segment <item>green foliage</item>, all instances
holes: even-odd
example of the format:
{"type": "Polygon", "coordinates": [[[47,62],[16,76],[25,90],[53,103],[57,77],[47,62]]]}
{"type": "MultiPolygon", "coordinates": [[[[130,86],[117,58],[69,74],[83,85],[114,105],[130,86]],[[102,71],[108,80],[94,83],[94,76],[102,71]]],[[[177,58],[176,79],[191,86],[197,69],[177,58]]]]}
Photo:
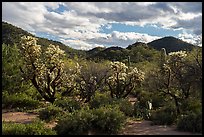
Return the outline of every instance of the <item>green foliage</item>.
{"type": "Polygon", "coordinates": [[[119,108],[111,106],[104,106],[106,107],[102,107],[93,110],[93,114],[97,117],[96,118],[92,123],[93,128],[94,128],[104,133],[115,133],[121,129],[125,121],[125,115],[121,112],[119,108]]]}
{"type": "Polygon", "coordinates": [[[96,91],[103,91],[105,86],[105,79],[107,78],[108,72],[108,68],[105,64],[101,63],[96,63],[91,61],[87,61],[83,64],[81,64],[81,72],[78,76],[77,80],[76,81],[78,85],[78,90],[80,91],[80,95],[81,99],[85,102],[89,102],[90,101],[92,96],[94,96],[96,91]]]}
{"type": "Polygon", "coordinates": [[[194,98],[187,98],[189,99],[185,99],[181,102],[181,106],[180,107],[182,112],[180,113],[185,114],[190,112],[199,113],[202,109],[202,104],[200,99],[194,98]]]}
{"type": "Polygon", "coordinates": [[[24,91],[25,95],[26,94],[35,100],[37,100],[41,101],[43,99],[39,92],[34,88],[36,87],[31,86],[25,90],[24,91]]]}
{"type": "Polygon", "coordinates": [[[189,113],[186,115],[181,116],[178,121],[177,125],[177,129],[183,131],[197,132],[202,133],[202,112],[198,113],[194,113],[192,112],[190,113],[189,113]]]}
{"type": "Polygon", "coordinates": [[[88,103],[91,109],[95,108],[99,108],[99,107],[107,105],[112,103],[113,101],[114,100],[110,97],[111,96],[105,93],[102,93],[96,92],[95,96],[93,97],[92,98],[89,102],[90,103],[88,103]]]}
{"type": "Polygon", "coordinates": [[[150,115],[150,111],[146,106],[146,103],[148,102],[144,102],[145,104],[141,103],[140,101],[136,101],[134,104],[133,116],[137,118],[143,119],[147,119],[145,120],[149,119],[150,115]]]}
{"type": "Polygon", "coordinates": [[[109,105],[116,106],[127,116],[133,116],[133,112],[134,108],[132,104],[127,100],[129,99],[122,99],[124,98],[118,99],[114,99],[110,97],[111,96],[106,93],[99,93],[97,92],[94,97],[90,100],[89,105],[91,109],[109,106],[109,105]]]}
{"type": "Polygon", "coordinates": [[[80,110],[75,111],[72,113],[68,113],[66,117],[59,120],[58,123],[54,129],[57,133],[59,135],[76,135],[83,134],[88,131],[91,127],[91,121],[96,118],[95,117],[91,112],[90,110],[82,109],[80,110]]]}
{"type": "Polygon", "coordinates": [[[118,99],[116,100],[115,98],[115,102],[114,100],[113,104],[118,105],[118,106],[120,110],[121,111],[127,116],[132,117],[134,114],[134,107],[131,103],[126,97],[125,99],[121,98],[123,99],[118,99]]]}
{"type": "Polygon", "coordinates": [[[8,91],[9,93],[13,93],[20,92],[28,88],[27,82],[23,81],[22,82],[22,78],[21,73],[19,68],[22,64],[22,60],[19,55],[19,50],[16,44],[12,45],[10,45],[2,44],[2,89],[8,91]]]}
{"type": "Polygon", "coordinates": [[[135,103],[134,104],[134,111],[133,113],[134,117],[144,119],[149,119],[150,115],[150,110],[148,102],[151,103],[152,103],[152,98],[149,93],[149,92],[143,90],[145,89],[137,89],[137,99],[135,103]]]}
{"type": "Polygon", "coordinates": [[[65,111],[72,112],[76,110],[77,110],[81,109],[81,105],[79,101],[78,101],[73,98],[62,98],[64,99],[59,99],[54,102],[55,105],[64,109],[65,111]]]}
{"type": "Polygon", "coordinates": [[[75,111],[72,113],[67,114],[67,116],[59,121],[55,128],[54,128],[59,135],[73,135],[86,134],[90,131],[96,131],[104,133],[114,133],[118,131],[123,125],[125,121],[125,117],[124,115],[118,108],[111,106],[107,107],[106,105],[106,107],[102,107],[95,109],[83,109],[75,111]]]}
{"type": "Polygon", "coordinates": [[[150,119],[152,120],[153,124],[160,125],[170,125],[176,122],[177,118],[176,112],[176,108],[174,106],[170,105],[163,107],[157,110],[152,111],[150,119]]]}
{"type": "Polygon", "coordinates": [[[158,94],[153,94],[151,95],[152,105],[153,109],[156,109],[164,106],[165,102],[164,97],[162,95],[158,94]]]}
{"type": "Polygon", "coordinates": [[[138,46],[138,43],[134,43],[133,45],[129,45],[133,47],[129,48],[130,47],[126,48],[129,49],[129,54],[127,55],[130,55],[131,62],[136,63],[142,62],[145,61],[155,61],[158,56],[159,56],[159,52],[154,49],[150,47],[145,44],[140,44],[140,42],[138,46]]]}
{"type": "Polygon", "coordinates": [[[43,123],[39,121],[35,121],[35,122],[27,124],[15,123],[9,123],[3,122],[2,127],[2,135],[56,135],[56,132],[51,129],[46,128],[44,127],[44,123],[43,123]]]}
{"type": "Polygon", "coordinates": [[[4,108],[15,108],[27,110],[28,109],[34,109],[39,107],[40,103],[38,100],[35,100],[31,97],[24,93],[20,93],[12,94],[11,95],[7,92],[3,92],[2,99],[2,104],[4,104],[4,108]]]}
{"type": "Polygon", "coordinates": [[[45,108],[39,111],[39,118],[42,120],[46,120],[44,121],[48,122],[52,120],[55,120],[59,117],[64,114],[63,109],[59,107],[54,106],[54,105],[51,104],[49,105],[45,108]]]}

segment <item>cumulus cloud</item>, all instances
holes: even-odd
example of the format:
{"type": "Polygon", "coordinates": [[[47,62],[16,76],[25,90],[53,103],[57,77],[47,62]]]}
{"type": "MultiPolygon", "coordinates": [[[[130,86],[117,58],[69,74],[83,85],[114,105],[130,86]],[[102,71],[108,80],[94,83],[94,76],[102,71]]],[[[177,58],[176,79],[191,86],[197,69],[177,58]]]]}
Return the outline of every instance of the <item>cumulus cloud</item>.
{"type": "Polygon", "coordinates": [[[85,50],[89,50],[94,48],[95,47],[106,47],[104,45],[93,43],[89,43],[89,42],[76,39],[68,39],[70,40],[61,39],[60,41],[68,45],[72,45],[72,48],[76,49],[85,50]]]}
{"type": "Polygon", "coordinates": [[[202,24],[202,15],[201,15],[199,16],[198,16],[188,20],[184,20],[178,19],[175,25],[171,26],[174,28],[185,28],[187,30],[192,30],[194,34],[199,35],[201,35],[202,31],[202,26],[201,28],[202,24]]]}
{"type": "Polygon", "coordinates": [[[178,38],[184,41],[198,46],[202,47],[202,35],[196,35],[190,34],[186,32],[184,32],[180,34],[179,33],[178,38]]]}
{"type": "MultiPolygon", "coordinates": [[[[108,34],[102,33],[100,29],[104,26],[109,30],[114,27],[109,24],[114,23],[119,23],[133,26],[138,25],[143,26],[147,24],[154,25],[169,29],[180,29],[188,32],[196,38],[197,36],[201,36],[202,32],[202,3],[200,2],[185,3],[177,2],[25,2],[27,3],[19,2],[2,2],[2,20],[15,25],[35,34],[40,33],[46,33],[50,35],[59,37],[61,41],[68,45],[78,49],[89,49],[95,46],[106,46],[115,45],[124,47],[136,41],[148,42],[158,38],[157,36],[152,36],[135,32],[122,32],[114,31],[108,34]],[[60,5],[64,6],[66,10],[59,12],[55,12],[60,9],[60,5]]],[[[181,34],[177,37],[183,38],[185,34],[181,34]]]]}
{"type": "Polygon", "coordinates": [[[89,42],[96,43],[100,45],[105,44],[103,45],[110,46],[114,46],[127,47],[127,46],[136,42],[142,42],[147,43],[153,41],[153,40],[161,38],[162,37],[154,36],[153,36],[146,34],[131,32],[122,32],[114,31],[110,34],[104,35],[100,37],[86,40],[89,42]]]}

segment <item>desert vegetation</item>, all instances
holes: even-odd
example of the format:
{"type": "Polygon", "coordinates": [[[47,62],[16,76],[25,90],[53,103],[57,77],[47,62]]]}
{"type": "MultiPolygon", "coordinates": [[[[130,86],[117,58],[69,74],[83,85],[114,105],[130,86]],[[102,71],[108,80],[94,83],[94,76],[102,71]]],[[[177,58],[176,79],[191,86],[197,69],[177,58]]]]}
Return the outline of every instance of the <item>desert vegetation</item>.
{"type": "Polygon", "coordinates": [[[19,124],[3,122],[3,127],[2,134],[9,135],[13,134],[18,135],[48,135],[64,135],[96,133],[101,134],[116,134],[122,129],[129,118],[140,120],[151,120],[152,124],[171,125],[176,125],[179,130],[202,133],[202,48],[195,47],[189,51],[178,51],[167,53],[164,48],[158,51],[143,45],[139,45],[126,49],[126,53],[133,53],[127,56],[119,51],[112,50],[111,52],[117,52],[117,56],[121,55],[119,59],[112,60],[114,54],[108,54],[110,59],[101,58],[103,55],[96,59],[95,53],[87,58],[78,56],[73,58],[59,46],[54,44],[49,44],[48,46],[40,45],[37,38],[32,36],[22,36],[18,44],[2,44],[2,105],[3,109],[12,109],[23,112],[34,112],[39,115],[38,120],[30,124],[19,124]],[[53,121],[57,122],[56,126],[51,129],[42,128],[44,124],[53,121]],[[132,97],[136,98],[136,101],[132,103],[128,99],[132,97]]]}

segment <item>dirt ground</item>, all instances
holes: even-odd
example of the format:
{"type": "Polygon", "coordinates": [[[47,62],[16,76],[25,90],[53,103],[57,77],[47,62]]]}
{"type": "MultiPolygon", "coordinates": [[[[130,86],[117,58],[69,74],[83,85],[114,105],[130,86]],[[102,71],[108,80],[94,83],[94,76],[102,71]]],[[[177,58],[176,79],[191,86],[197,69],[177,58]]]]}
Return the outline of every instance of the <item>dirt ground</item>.
{"type": "Polygon", "coordinates": [[[141,121],[130,121],[126,124],[125,128],[120,132],[123,132],[119,134],[124,135],[199,135],[194,133],[189,132],[185,132],[177,131],[175,126],[171,126],[157,125],[153,125],[152,127],[151,122],[152,121],[148,121],[145,120],[141,121]]]}
{"type": "MultiPolygon", "coordinates": [[[[119,134],[120,135],[197,135],[190,132],[186,132],[176,131],[176,129],[175,127],[155,125],[153,126],[151,126],[151,121],[147,121],[143,120],[145,121],[128,121],[125,127],[119,134]]],[[[6,122],[10,121],[18,123],[30,123],[38,116],[37,114],[20,112],[8,112],[4,110],[2,112],[2,121],[6,121],[6,122]]],[[[51,128],[55,126],[56,124],[57,123],[53,122],[45,125],[50,128],[51,128]]]]}

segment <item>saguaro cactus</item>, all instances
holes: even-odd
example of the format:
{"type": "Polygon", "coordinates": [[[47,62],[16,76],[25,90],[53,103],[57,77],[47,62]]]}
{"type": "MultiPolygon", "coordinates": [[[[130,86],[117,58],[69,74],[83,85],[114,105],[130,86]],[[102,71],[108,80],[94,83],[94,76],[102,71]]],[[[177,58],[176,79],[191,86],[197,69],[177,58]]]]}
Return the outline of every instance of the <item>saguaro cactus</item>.
{"type": "Polygon", "coordinates": [[[163,68],[163,66],[166,62],[166,49],[164,48],[161,49],[161,53],[160,62],[161,68],[163,68]]]}
{"type": "Polygon", "coordinates": [[[128,67],[130,67],[130,56],[128,56],[128,67]]]}

